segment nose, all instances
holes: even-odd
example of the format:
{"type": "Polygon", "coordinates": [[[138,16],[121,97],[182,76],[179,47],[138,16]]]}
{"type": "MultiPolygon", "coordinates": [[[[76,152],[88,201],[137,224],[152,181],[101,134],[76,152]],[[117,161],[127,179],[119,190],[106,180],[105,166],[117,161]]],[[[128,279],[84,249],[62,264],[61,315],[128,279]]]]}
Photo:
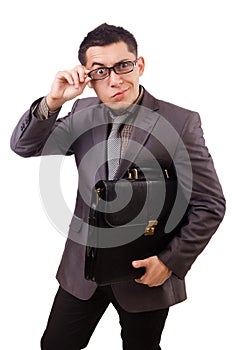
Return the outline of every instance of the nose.
{"type": "Polygon", "coordinates": [[[121,76],[121,75],[115,73],[113,69],[111,69],[109,77],[110,84],[112,87],[120,85],[123,81],[122,77],[121,76]]]}

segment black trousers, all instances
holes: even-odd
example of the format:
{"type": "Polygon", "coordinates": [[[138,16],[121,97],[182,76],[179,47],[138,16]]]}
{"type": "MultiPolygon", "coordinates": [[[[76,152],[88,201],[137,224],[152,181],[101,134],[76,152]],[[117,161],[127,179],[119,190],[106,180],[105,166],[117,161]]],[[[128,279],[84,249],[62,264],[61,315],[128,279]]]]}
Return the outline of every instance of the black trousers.
{"type": "Polygon", "coordinates": [[[98,287],[94,294],[90,299],[85,301],[78,299],[61,288],[59,288],[55,298],[46,329],[41,340],[41,350],[78,350],[86,347],[99,321],[110,303],[113,304],[118,313],[121,327],[121,334],[124,350],[160,350],[160,342],[161,336],[168,313],[168,309],[164,309],[146,312],[130,313],[121,308],[114,296],[110,286],[98,287]]]}

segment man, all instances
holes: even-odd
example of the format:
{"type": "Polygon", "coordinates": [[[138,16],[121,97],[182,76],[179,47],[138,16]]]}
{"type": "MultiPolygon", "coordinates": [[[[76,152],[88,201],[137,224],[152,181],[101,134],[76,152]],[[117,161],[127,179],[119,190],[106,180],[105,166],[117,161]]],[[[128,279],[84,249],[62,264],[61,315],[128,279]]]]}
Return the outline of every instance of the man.
{"type": "Polygon", "coordinates": [[[205,247],[223,219],[225,208],[225,200],[211,158],[205,145],[199,115],[193,112],[154,98],[138,83],[145,66],[144,57],[137,57],[137,44],[133,35],[121,27],[102,24],[87,35],[80,46],[79,53],[80,64],[73,69],[57,73],[48,95],[34,102],[31,107],[23,116],[16,127],[11,139],[11,147],[18,154],[25,157],[61,153],[67,155],[74,154],[79,172],[79,183],[75,210],[64,252],[57,276],[60,285],[53,306],[46,329],[41,341],[41,349],[46,350],[76,350],[86,347],[95,327],[108,306],[111,302],[118,312],[122,329],[123,350],[160,349],[160,340],[169,307],[186,299],[184,278],[195,260],[205,247]],[[161,252],[148,258],[131,262],[134,268],[145,267],[145,272],[142,277],[132,280],[99,287],[95,282],[86,279],[84,274],[85,262],[85,248],[84,240],[89,212],[88,202],[94,185],[98,180],[110,178],[110,144],[106,141],[110,139],[111,123],[122,118],[119,141],[121,142],[120,161],[112,178],[121,179],[127,170],[122,160],[128,153],[136,161],[146,158],[144,150],[147,146],[154,159],[168,164],[168,156],[161,150],[160,143],[167,149],[181,177],[187,188],[188,206],[185,214],[186,220],[178,227],[178,231],[161,252]],[[70,114],[64,118],[57,118],[63,104],[81,95],[87,85],[95,91],[97,97],[76,100],[70,114]],[[134,106],[139,106],[151,112],[151,116],[145,118],[142,113],[134,113],[134,106]],[[138,151],[129,145],[132,140],[143,147],[138,151]],[[94,152],[94,156],[89,156],[91,149],[99,146],[98,152],[94,152]],[[191,167],[183,159],[183,153],[187,153],[191,167]],[[87,153],[91,161],[84,161],[87,153]],[[161,142],[155,141],[154,134],[161,142]],[[144,137],[144,129],[149,135],[144,137]]]}

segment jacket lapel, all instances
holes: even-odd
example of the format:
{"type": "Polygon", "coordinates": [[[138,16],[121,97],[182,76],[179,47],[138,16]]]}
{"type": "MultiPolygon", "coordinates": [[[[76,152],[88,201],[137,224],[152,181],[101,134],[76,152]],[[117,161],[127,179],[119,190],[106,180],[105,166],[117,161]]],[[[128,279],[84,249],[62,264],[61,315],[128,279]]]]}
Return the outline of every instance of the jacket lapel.
{"type": "Polygon", "coordinates": [[[106,164],[107,160],[106,155],[106,147],[108,128],[108,120],[107,115],[105,112],[105,108],[104,104],[100,104],[94,109],[93,116],[92,134],[93,140],[93,147],[95,148],[94,153],[96,155],[95,159],[96,163],[96,182],[101,179],[106,179],[106,164]]]}

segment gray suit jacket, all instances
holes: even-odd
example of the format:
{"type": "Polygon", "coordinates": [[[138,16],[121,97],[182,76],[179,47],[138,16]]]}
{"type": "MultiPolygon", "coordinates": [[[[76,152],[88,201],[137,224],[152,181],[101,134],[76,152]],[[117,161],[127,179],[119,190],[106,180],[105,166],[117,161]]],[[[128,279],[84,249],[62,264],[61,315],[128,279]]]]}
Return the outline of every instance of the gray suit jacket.
{"type": "MultiPolygon", "coordinates": [[[[132,161],[149,164],[156,160],[168,166],[170,162],[174,162],[188,201],[187,214],[188,220],[163,251],[159,254],[159,258],[173,271],[172,276],[161,286],[151,288],[133,281],[114,284],[112,288],[116,298],[124,309],[131,312],[152,310],[169,307],[186,299],[185,283],[184,277],[197,257],[205,247],[223,219],[225,208],[225,201],[219,181],[214,168],[213,162],[205,144],[199,114],[166,102],[158,100],[145,91],[141,104],[143,109],[137,115],[131,138],[126,150],[125,157],[129,161],[123,161],[119,167],[117,177],[122,177],[132,161]],[[163,151],[164,146],[167,152],[163,151]]],[[[79,183],[75,209],[63,255],[57,274],[57,278],[61,286],[76,297],[85,300],[90,298],[97,287],[95,283],[84,278],[85,251],[85,245],[88,226],[88,204],[90,200],[92,188],[97,181],[106,178],[106,162],[105,141],[107,137],[107,119],[103,104],[96,98],[77,99],[68,117],[57,119],[57,114],[44,121],[35,118],[32,113],[34,104],[22,117],[14,130],[11,140],[11,149],[23,157],[36,156],[46,154],[62,154],[69,155],[74,154],[79,174],[79,183]]]]}

